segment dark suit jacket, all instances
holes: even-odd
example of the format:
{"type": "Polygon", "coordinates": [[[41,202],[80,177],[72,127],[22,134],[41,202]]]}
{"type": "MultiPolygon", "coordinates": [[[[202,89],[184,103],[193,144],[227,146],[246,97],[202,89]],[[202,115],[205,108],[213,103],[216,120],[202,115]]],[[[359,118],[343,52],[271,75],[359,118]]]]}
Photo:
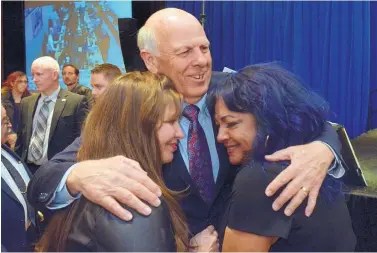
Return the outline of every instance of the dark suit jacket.
{"type": "Polygon", "coordinates": [[[78,84],[70,91],[77,94],[82,95],[86,97],[88,102],[89,108],[91,108],[93,104],[92,91],[91,89],[82,85],[78,84]]]}
{"type": "MultiPolygon", "coordinates": [[[[165,182],[168,187],[174,190],[184,190],[189,186],[187,193],[188,195],[181,200],[181,205],[188,220],[191,233],[195,234],[204,229],[207,225],[212,224],[212,219],[209,213],[216,212],[213,208],[221,207],[220,200],[216,200],[216,207],[208,206],[201,198],[197,189],[193,183],[182,158],[178,151],[174,157],[172,163],[165,165],[163,171],[165,182]]],[[[28,200],[34,205],[43,207],[49,202],[64,174],[69,168],[76,163],[76,154],[81,142],[81,138],[77,138],[74,142],[62,152],[58,154],[46,164],[40,167],[29,184],[28,191],[28,200]]],[[[216,183],[216,196],[220,196],[221,188],[228,188],[231,184],[237,171],[235,167],[230,165],[225,148],[222,144],[216,142],[220,165],[218,177],[216,183]]],[[[327,143],[339,154],[340,152],[340,144],[335,131],[329,124],[322,135],[319,139],[327,143]]],[[[228,74],[215,72],[212,76],[211,86],[223,81],[228,74]]],[[[214,123],[214,137],[216,138],[218,130],[214,123]]]]}
{"type": "MultiPolygon", "coordinates": [[[[69,145],[74,141],[76,137],[80,136],[82,125],[88,112],[88,106],[86,98],[83,96],[61,89],[58,95],[53,114],[49,136],[49,143],[47,155],[49,160],[50,159],[69,145]]],[[[21,105],[21,119],[16,148],[16,152],[19,154],[23,161],[27,162],[28,149],[32,134],[32,130],[33,120],[37,105],[40,95],[35,94],[22,100],[21,105]]]]}
{"type": "MultiPolygon", "coordinates": [[[[33,224],[29,228],[27,233],[25,230],[25,219],[24,210],[22,205],[16,196],[8,185],[5,180],[1,179],[1,215],[2,219],[1,226],[2,231],[1,236],[2,245],[9,251],[15,251],[19,252],[24,251],[32,251],[31,243],[34,242],[36,235],[36,229],[34,225],[37,220],[34,216],[33,224]]],[[[7,147],[2,144],[2,148],[6,150],[14,159],[20,163],[22,163],[20,157],[7,147]]],[[[26,165],[23,164],[26,171],[31,179],[31,174],[26,165]]]]}

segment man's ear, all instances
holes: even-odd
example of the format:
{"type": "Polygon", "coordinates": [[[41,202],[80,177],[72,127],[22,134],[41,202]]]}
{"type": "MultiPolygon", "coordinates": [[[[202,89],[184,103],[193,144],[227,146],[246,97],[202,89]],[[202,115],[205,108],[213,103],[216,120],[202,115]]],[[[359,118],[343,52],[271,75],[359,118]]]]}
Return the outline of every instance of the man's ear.
{"type": "Polygon", "coordinates": [[[140,51],[140,55],[144,62],[148,70],[153,73],[156,74],[158,73],[158,65],[155,56],[154,56],[148,51],[144,49],[140,51]]]}
{"type": "Polygon", "coordinates": [[[52,72],[53,76],[53,80],[58,80],[59,78],[59,72],[58,71],[54,71],[52,72]]]}

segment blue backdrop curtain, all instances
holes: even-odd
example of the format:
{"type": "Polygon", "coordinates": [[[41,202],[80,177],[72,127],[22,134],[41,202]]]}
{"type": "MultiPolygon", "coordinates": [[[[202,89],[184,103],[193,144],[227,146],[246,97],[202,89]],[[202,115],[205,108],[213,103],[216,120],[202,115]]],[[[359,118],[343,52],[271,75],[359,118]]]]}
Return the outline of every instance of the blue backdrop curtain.
{"type": "Polygon", "coordinates": [[[370,113],[368,123],[368,129],[370,129],[377,128],[377,2],[372,2],[370,3],[371,9],[371,85],[370,90],[374,92],[370,98],[370,113]]]}
{"type": "MultiPolygon", "coordinates": [[[[284,65],[294,72],[309,86],[328,100],[333,112],[329,119],[345,126],[350,136],[355,137],[364,132],[367,128],[369,95],[371,88],[371,80],[375,82],[377,78],[370,73],[377,70],[370,67],[377,67],[371,54],[376,53],[377,43],[371,44],[371,40],[376,41],[375,26],[371,25],[372,20],[376,21],[376,17],[371,17],[372,13],[376,14],[376,5],[369,2],[277,2],[205,1],[205,7],[206,17],[205,30],[210,41],[213,60],[214,70],[222,70],[225,66],[235,69],[239,69],[249,64],[272,61],[281,61],[284,65]]],[[[201,11],[201,1],[167,1],[167,7],[175,7],[186,10],[199,18],[201,11]]]]}

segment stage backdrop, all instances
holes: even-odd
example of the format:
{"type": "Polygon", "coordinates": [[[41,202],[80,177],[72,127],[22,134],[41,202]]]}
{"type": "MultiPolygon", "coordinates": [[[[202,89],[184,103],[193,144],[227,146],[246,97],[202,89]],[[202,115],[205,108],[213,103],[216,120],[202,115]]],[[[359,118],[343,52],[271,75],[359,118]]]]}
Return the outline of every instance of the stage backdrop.
{"type": "MultiPolygon", "coordinates": [[[[376,25],[371,23],[377,14],[376,5],[369,2],[241,2],[225,2],[205,1],[205,7],[206,17],[205,30],[210,41],[213,60],[214,70],[222,70],[224,66],[237,69],[249,64],[271,61],[280,61],[303,79],[305,83],[328,100],[331,106],[332,114],[329,119],[344,125],[352,138],[366,131],[368,116],[369,95],[372,85],[371,80],[376,81],[376,50],[377,46],[376,35],[376,25]]],[[[200,17],[202,1],[193,2],[189,1],[167,1],[167,7],[175,7],[183,9],[191,13],[196,17],[200,17]]]]}
{"type": "MultiPolygon", "coordinates": [[[[29,76],[29,90],[36,90],[35,84],[33,83],[30,72],[30,68],[33,61],[37,58],[45,55],[49,55],[57,60],[61,67],[65,64],[73,64],[80,69],[80,83],[86,86],[90,87],[90,70],[99,64],[106,63],[111,63],[118,66],[125,71],[119,38],[118,18],[128,18],[132,17],[132,2],[128,1],[40,1],[25,1],[25,8],[24,12],[25,22],[26,71],[29,76]]],[[[64,83],[60,79],[60,84],[65,87],[64,83]]]]}

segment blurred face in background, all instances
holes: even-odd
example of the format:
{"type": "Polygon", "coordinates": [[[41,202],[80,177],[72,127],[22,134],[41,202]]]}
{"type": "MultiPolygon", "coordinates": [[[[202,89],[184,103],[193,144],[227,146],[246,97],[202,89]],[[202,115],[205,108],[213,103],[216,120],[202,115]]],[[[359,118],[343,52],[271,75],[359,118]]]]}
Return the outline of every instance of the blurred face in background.
{"type": "Polygon", "coordinates": [[[177,115],[176,111],[177,109],[174,104],[171,104],[165,108],[164,119],[160,127],[157,131],[157,136],[159,141],[161,154],[161,159],[163,164],[170,163],[173,159],[174,153],[177,149],[178,141],[184,137],[183,133],[179,124],[177,115]]]}
{"type": "Polygon", "coordinates": [[[14,81],[12,85],[12,89],[16,91],[18,93],[24,93],[27,88],[28,84],[28,81],[26,76],[20,76],[14,81]]]}
{"type": "Polygon", "coordinates": [[[98,99],[101,94],[105,91],[108,86],[109,86],[110,82],[105,76],[103,73],[92,73],[91,76],[91,85],[93,89],[92,90],[92,95],[94,99],[94,100],[98,99]]]}
{"type": "Polygon", "coordinates": [[[63,68],[62,74],[63,80],[66,86],[69,86],[74,85],[78,82],[79,78],[79,75],[76,75],[75,70],[76,69],[71,66],[67,66],[63,68]]]}

